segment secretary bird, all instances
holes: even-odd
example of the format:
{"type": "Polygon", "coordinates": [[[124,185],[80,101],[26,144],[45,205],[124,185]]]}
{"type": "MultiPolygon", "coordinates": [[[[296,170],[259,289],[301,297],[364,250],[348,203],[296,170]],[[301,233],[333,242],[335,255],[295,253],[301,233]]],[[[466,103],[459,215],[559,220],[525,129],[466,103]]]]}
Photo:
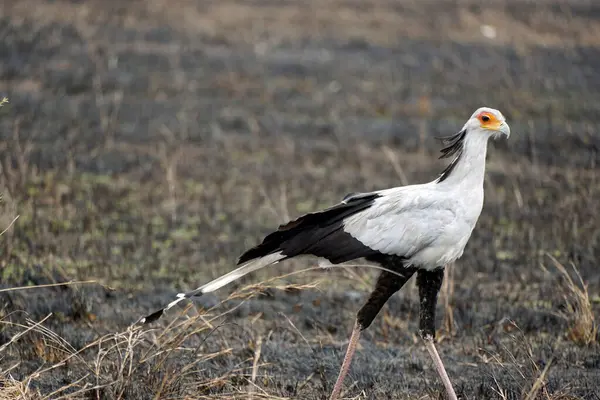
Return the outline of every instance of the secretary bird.
{"type": "Polygon", "coordinates": [[[182,300],[214,291],[251,272],[299,255],[311,255],[327,259],[333,265],[363,257],[368,261],[380,264],[382,268],[374,289],[366,302],[358,312],[345,356],[330,399],[335,400],[339,396],[361,333],[369,327],[387,300],[405,284],[416,271],[420,300],[419,331],[450,399],[457,400],[456,395],[434,344],[435,330],[435,310],[438,294],[443,280],[445,266],[461,257],[482,210],[484,195],[483,186],[488,138],[503,135],[510,137],[510,128],[499,110],[483,107],[476,110],[458,133],[441,139],[445,145],[440,158],[453,157],[452,161],[434,181],[365,193],[349,194],[340,203],[322,211],[307,214],[280,226],[278,230],[267,235],[261,243],[242,254],[238,261],[239,268],[192,291],[178,294],[176,299],[164,308],[140,320],[141,324],[156,321],[167,310],[182,300]]]}

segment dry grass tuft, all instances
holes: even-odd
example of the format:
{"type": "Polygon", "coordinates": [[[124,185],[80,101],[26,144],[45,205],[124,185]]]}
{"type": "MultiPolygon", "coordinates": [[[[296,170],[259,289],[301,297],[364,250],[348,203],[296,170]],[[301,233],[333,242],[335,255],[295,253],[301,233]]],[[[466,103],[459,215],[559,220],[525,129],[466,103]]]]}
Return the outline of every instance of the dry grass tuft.
{"type": "MultiPolygon", "coordinates": [[[[226,364],[234,349],[226,340],[215,348],[207,344],[207,337],[218,333],[223,317],[235,310],[245,301],[270,289],[293,291],[314,288],[316,284],[298,285],[270,284],[270,282],[283,279],[286,275],[241,288],[210,310],[190,312],[191,304],[181,310],[179,315],[164,326],[150,329],[134,324],[121,331],[107,334],[77,349],[47,326],[52,313],[37,322],[25,317],[24,322],[12,321],[13,315],[9,315],[0,321],[0,328],[12,338],[0,348],[0,357],[14,361],[14,367],[0,373],[0,399],[27,399],[126,398],[136,395],[144,397],[144,393],[139,393],[140,388],[148,392],[148,398],[203,398],[218,399],[245,397],[249,396],[255,399],[280,399],[265,392],[258,384],[263,378],[259,376],[262,339],[260,338],[248,348],[254,353],[242,362],[223,369],[224,373],[213,375],[204,373],[216,362],[226,364]],[[40,381],[66,366],[71,371],[69,383],[44,396],[30,391],[40,381]],[[17,342],[27,343],[28,352],[27,358],[41,360],[41,366],[20,381],[13,379],[10,371],[19,366],[23,353],[17,346],[17,342]],[[238,300],[238,304],[223,312],[210,314],[217,308],[232,300],[238,300]]],[[[21,321],[22,317],[14,315],[21,321]]],[[[302,272],[296,271],[290,275],[302,272]]]]}
{"type": "Polygon", "coordinates": [[[205,393],[227,385],[229,374],[239,372],[243,369],[230,371],[222,377],[205,379],[194,379],[195,374],[203,363],[229,353],[230,349],[224,348],[217,351],[203,351],[202,336],[210,333],[211,319],[203,323],[207,315],[198,315],[180,322],[173,322],[161,331],[155,329],[145,330],[137,326],[131,326],[123,331],[103,336],[78,351],[44,324],[49,316],[38,322],[28,321],[22,324],[3,320],[2,324],[16,331],[12,339],[0,349],[0,354],[8,358],[14,357],[11,347],[18,339],[30,343],[33,355],[45,361],[43,367],[33,372],[20,382],[13,379],[8,371],[3,371],[0,399],[71,399],[90,396],[96,398],[127,398],[136,391],[140,380],[147,380],[144,386],[150,388],[154,398],[167,398],[183,396],[187,393],[205,393]],[[70,383],[43,397],[29,390],[45,375],[51,375],[55,369],[67,366],[74,371],[70,383]]]}
{"type": "Polygon", "coordinates": [[[578,270],[574,264],[570,263],[571,268],[577,279],[573,279],[567,268],[554,257],[548,254],[554,266],[559,273],[563,280],[562,285],[564,290],[565,310],[556,314],[565,319],[569,325],[569,329],[567,333],[567,338],[572,341],[580,345],[589,345],[595,342],[598,334],[598,327],[595,321],[591,303],[588,292],[587,285],[583,280],[578,270]]]}
{"type": "Polygon", "coordinates": [[[42,399],[41,393],[34,391],[23,382],[19,381],[15,379],[9,374],[4,374],[0,376],[0,399],[5,400],[37,400],[42,399]]]}
{"type": "MultiPolygon", "coordinates": [[[[494,386],[492,389],[500,399],[506,400],[512,398],[516,395],[523,400],[533,400],[537,399],[552,400],[567,399],[565,391],[551,391],[548,386],[548,378],[551,368],[554,364],[553,359],[548,360],[542,367],[539,362],[539,358],[534,352],[532,345],[527,337],[515,322],[509,319],[504,319],[498,324],[506,331],[510,331],[508,343],[498,343],[499,348],[497,352],[480,354],[482,363],[493,365],[499,368],[498,372],[510,375],[510,380],[516,384],[517,390],[511,390],[502,386],[501,381],[507,381],[493,373],[494,386]]],[[[570,388],[562,388],[566,391],[570,388]]]]}
{"type": "Polygon", "coordinates": [[[552,364],[552,360],[548,362],[533,383],[531,388],[523,400],[534,400],[537,396],[541,389],[545,386],[546,382],[547,375],[549,371],[552,364]]]}

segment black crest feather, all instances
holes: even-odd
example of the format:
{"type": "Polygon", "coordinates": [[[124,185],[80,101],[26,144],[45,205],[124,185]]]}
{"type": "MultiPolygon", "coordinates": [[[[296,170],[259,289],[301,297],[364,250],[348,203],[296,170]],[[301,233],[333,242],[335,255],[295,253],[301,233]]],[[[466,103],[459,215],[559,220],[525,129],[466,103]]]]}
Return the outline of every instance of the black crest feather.
{"type": "Polygon", "coordinates": [[[440,150],[442,154],[439,158],[447,158],[455,156],[454,160],[443,170],[438,179],[438,183],[444,181],[448,177],[455,167],[459,160],[464,148],[464,142],[466,135],[466,129],[464,129],[459,132],[453,135],[445,137],[439,137],[439,138],[445,146],[440,150]]]}

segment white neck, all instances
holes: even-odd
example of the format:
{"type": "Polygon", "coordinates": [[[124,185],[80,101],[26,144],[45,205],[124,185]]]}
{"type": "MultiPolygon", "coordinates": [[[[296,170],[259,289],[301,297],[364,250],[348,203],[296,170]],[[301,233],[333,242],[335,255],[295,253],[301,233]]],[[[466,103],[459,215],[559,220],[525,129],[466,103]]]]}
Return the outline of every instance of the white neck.
{"type": "Polygon", "coordinates": [[[439,185],[483,186],[485,171],[487,144],[490,135],[482,134],[479,132],[472,132],[464,138],[463,148],[462,152],[456,161],[456,164],[444,180],[439,185]]]}

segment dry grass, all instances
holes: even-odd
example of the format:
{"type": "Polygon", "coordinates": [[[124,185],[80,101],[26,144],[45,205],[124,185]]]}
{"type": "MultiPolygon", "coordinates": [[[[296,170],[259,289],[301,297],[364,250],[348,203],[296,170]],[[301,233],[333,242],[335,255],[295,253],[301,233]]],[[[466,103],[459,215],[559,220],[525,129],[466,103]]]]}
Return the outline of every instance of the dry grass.
{"type": "Polygon", "coordinates": [[[562,281],[560,286],[563,291],[564,305],[564,309],[557,314],[567,321],[569,328],[566,337],[576,343],[582,345],[590,345],[596,343],[598,335],[598,326],[596,322],[587,287],[574,263],[570,262],[571,272],[552,255],[548,254],[553,266],[559,273],[562,281]],[[575,275],[576,281],[572,278],[571,273],[575,275]]]}
{"type": "MultiPolygon", "coordinates": [[[[232,309],[216,314],[211,310],[196,309],[190,316],[191,305],[186,306],[174,320],[160,328],[148,329],[144,326],[132,325],[122,331],[101,336],[78,350],[45,325],[51,314],[37,322],[26,318],[24,323],[12,322],[10,316],[0,321],[3,330],[12,332],[12,338],[0,348],[0,356],[9,359],[14,358],[15,344],[20,341],[27,341],[37,357],[44,360],[46,364],[19,381],[12,378],[10,370],[17,367],[18,363],[1,375],[3,386],[0,392],[1,399],[54,399],[107,398],[122,399],[129,398],[138,390],[141,380],[145,381],[145,389],[154,399],[165,398],[208,398],[213,399],[230,398],[281,399],[268,393],[257,384],[260,363],[261,339],[249,347],[254,349],[254,354],[238,365],[225,370],[221,375],[210,378],[203,377],[202,371],[211,362],[230,356],[233,349],[225,345],[214,351],[208,350],[205,344],[208,337],[218,331],[225,316],[244,303],[240,303],[232,309]],[[67,366],[73,370],[72,382],[44,395],[32,389],[36,382],[52,374],[54,370],[67,366]],[[231,383],[241,380],[246,383],[241,385],[231,383]]],[[[272,286],[265,282],[240,289],[229,296],[221,305],[234,299],[246,300],[269,289],[300,290],[315,287],[298,285],[272,286]]]]}
{"type": "MultiPolygon", "coordinates": [[[[203,378],[202,371],[211,363],[231,356],[233,349],[226,342],[216,351],[208,351],[205,344],[209,336],[217,334],[225,317],[243,304],[247,300],[270,290],[297,291],[315,289],[317,284],[298,285],[277,283],[292,275],[303,274],[307,269],[280,276],[241,288],[213,308],[206,310],[188,305],[170,322],[159,328],[148,328],[134,324],[122,331],[104,335],[90,342],[80,349],[76,349],[45,324],[53,315],[48,315],[40,321],[11,322],[11,315],[0,321],[3,331],[11,331],[12,338],[0,348],[0,357],[14,359],[15,345],[20,341],[28,342],[35,356],[45,361],[45,365],[17,382],[11,375],[11,370],[18,367],[18,362],[0,375],[3,386],[0,390],[0,399],[46,400],[53,399],[108,398],[123,399],[131,397],[138,389],[141,379],[145,384],[144,388],[153,399],[168,398],[226,399],[237,398],[269,399],[273,400],[286,398],[267,393],[263,388],[269,377],[259,375],[262,337],[247,346],[253,353],[241,363],[210,379],[203,378]],[[50,375],[53,371],[67,366],[75,372],[71,383],[46,394],[31,389],[39,381],[50,375]],[[241,300],[236,306],[218,314],[213,311],[233,300],[241,300]]],[[[43,286],[32,286],[24,288],[12,288],[5,291],[25,289],[36,290],[43,286]]]]}
{"type": "Polygon", "coordinates": [[[518,388],[518,397],[522,400],[581,400],[581,398],[569,394],[571,388],[566,386],[559,389],[550,389],[548,384],[549,374],[556,361],[552,358],[543,365],[540,365],[530,340],[517,325],[514,321],[508,319],[501,322],[503,329],[510,332],[505,341],[498,344],[499,349],[495,352],[480,352],[481,362],[492,367],[492,372],[494,384],[493,390],[501,400],[506,400],[514,398],[514,391],[510,391],[503,387],[501,381],[507,381],[499,375],[508,375],[510,379],[518,388]]]}
{"type": "Polygon", "coordinates": [[[5,400],[40,400],[44,397],[37,391],[27,387],[25,382],[20,381],[16,380],[9,375],[11,374],[3,374],[0,378],[0,399],[5,400]]]}

